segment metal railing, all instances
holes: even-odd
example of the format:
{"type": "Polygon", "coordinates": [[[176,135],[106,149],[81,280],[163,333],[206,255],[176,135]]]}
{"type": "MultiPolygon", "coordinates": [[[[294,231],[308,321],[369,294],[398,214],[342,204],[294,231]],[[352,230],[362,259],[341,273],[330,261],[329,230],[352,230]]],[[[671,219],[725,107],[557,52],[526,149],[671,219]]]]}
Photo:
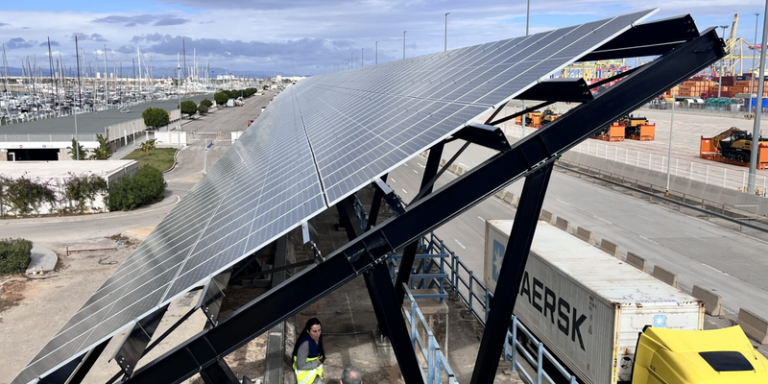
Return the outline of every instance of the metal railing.
{"type": "MultiPolygon", "coordinates": [[[[512,316],[511,323],[511,331],[507,332],[505,343],[504,360],[510,362],[513,371],[520,371],[521,377],[530,384],[540,384],[544,382],[554,384],[555,380],[544,369],[544,365],[551,365],[561,376],[560,382],[564,379],[571,384],[578,384],[576,377],[567,371],[546,348],[544,344],[539,340],[518,320],[516,316],[512,316]],[[531,368],[532,372],[516,357],[522,355],[531,368]],[[533,346],[535,353],[528,350],[525,344],[533,346]],[[520,341],[518,336],[524,336],[526,343],[520,341]]],[[[449,276],[448,280],[454,293],[458,297],[467,305],[470,312],[476,318],[485,326],[490,309],[488,304],[492,301],[493,295],[458,256],[446,246],[443,241],[432,232],[421,240],[428,245],[426,249],[433,252],[438,251],[447,255],[449,261],[445,264],[445,258],[440,257],[439,262],[431,259],[427,271],[434,267],[439,267],[443,270],[441,265],[447,264],[449,271],[449,276]],[[475,306],[481,307],[477,310],[475,306]]]]}
{"type": "Polygon", "coordinates": [[[417,352],[418,363],[422,370],[423,381],[428,384],[440,384],[444,382],[443,377],[445,376],[446,382],[450,384],[458,383],[454,374],[423,314],[417,304],[416,299],[406,284],[403,284],[408,300],[410,300],[410,310],[404,307],[402,309],[410,331],[410,339],[415,351],[417,352]]]}
{"type": "MultiPolygon", "coordinates": [[[[75,134],[0,134],[0,142],[45,142],[66,141],[70,141],[74,138],[75,134]]],[[[96,134],[77,134],[78,141],[97,141],[96,134]]]]}
{"type": "MultiPolygon", "coordinates": [[[[749,172],[678,158],[672,158],[670,173],[675,176],[714,185],[733,190],[746,191],[749,172]]],[[[596,140],[586,140],[569,150],[604,159],[666,174],[668,158],[665,156],[628,149],[596,140]]],[[[765,197],[768,189],[768,176],[762,175],[756,175],[756,183],[761,195],[765,197]]],[[[522,126],[508,125],[505,130],[508,135],[519,138],[522,133],[522,126]]],[[[525,136],[532,134],[536,129],[526,127],[525,136]]]]}

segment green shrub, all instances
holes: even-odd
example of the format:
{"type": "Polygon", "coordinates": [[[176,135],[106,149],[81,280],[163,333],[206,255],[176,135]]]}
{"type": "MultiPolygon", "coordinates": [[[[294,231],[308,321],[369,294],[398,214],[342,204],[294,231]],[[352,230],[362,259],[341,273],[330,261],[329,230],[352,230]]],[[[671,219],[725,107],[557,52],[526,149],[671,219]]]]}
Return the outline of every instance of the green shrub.
{"type": "Polygon", "coordinates": [[[185,100],[180,103],[181,111],[181,113],[188,116],[189,117],[193,115],[197,112],[197,106],[194,101],[190,100],[185,100]]]}
{"type": "Polygon", "coordinates": [[[108,206],[110,211],[124,210],[125,211],[132,210],[142,205],[150,203],[162,199],[167,185],[163,178],[162,172],[156,168],[149,166],[145,166],[140,168],[136,174],[130,177],[126,177],[120,180],[109,189],[108,206]]]}
{"type": "Polygon", "coordinates": [[[107,192],[107,183],[102,177],[95,175],[86,175],[78,176],[70,173],[70,177],[64,183],[65,188],[64,195],[66,199],[69,203],[71,208],[81,213],[84,212],[88,203],[92,203],[99,193],[107,192]],[[71,204],[75,204],[74,208],[71,204]]]}
{"type": "Polygon", "coordinates": [[[208,112],[209,111],[208,107],[202,104],[202,103],[198,106],[197,110],[199,115],[201,116],[205,116],[208,112]]]}
{"type": "Polygon", "coordinates": [[[167,111],[161,108],[157,108],[149,107],[142,114],[142,116],[146,126],[151,129],[156,129],[163,126],[167,126],[170,122],[170,118],[167,111]]]}
{"type": "Polygon", "coordinates": [[[44,203],[50,204],[53,211],[56,200],[54,191],[46,184],[35,182],[23,176],[15,180],[7,179],[3,180],[4,187],[3,200],[7,200],[16,214],[21,216],[28,215],[34,210],[35,211],[44,203]]]}
{"type": "Polygon", "coordinates": [[[30,262],[30,257],[32,246],[32,242],[24,239],[0,239],[0,275],[5,274],[12,274],[24,272],[27,268],[30,262]]]}
{"type": "Polygon", "coordinates": [[[222,106],[226,105],[227,102],[229,98],[228,94],[225,91],[221,91],[214,94],[214,101],[218,104],[216,105],[222,106]]]}
{"type": "Polygon", "coordinates": [[[204,99],[200,101],[200,105],[203,105],[207,107],[207,108],[211,108],[213,106],[213,102],[208,99],[204,99]]]}

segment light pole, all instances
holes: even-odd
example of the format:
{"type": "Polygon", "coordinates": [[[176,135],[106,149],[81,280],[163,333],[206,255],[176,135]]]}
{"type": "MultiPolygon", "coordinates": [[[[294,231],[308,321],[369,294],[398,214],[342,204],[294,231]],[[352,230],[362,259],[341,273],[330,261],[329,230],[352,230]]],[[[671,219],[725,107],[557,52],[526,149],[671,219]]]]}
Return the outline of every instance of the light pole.
{"type": "MultiPolygon", "coordinates": [[[[720,62],[720,71],[718,89],[718,98],[722,97],[721,96],[722,81],[723,63],[724,65],[723,60],[725,59],[721,59],[720,62]]],[[[726,25],[724,26],[718,26],[723,29],[722,37],[725,38],[725,30],[729,27],[726,25]]]]}
{"type": "Polygon", "coordinates": [[[768,0],[765,5],[763,29],[762,33],[761,52],[759,65],[758,88],[752,142],[751,149],[750,165],[748,181],[748,192],[752,194],[755,190],[755,178],[758,154],[759,150],[760,123],[762,112],[762,105],[764,85],[766,46],[765,42],[768,38],[768,29],[765,28],[768,23],[768,0]]]}
{"type": "MultiPolygon", "coordinates": [[[[753,117],[752,112],[753,112],[752,108],[752,104],[753,96],[752,98],[754,88],[755,68],[755,58],[753,53],[752,60],[751,72],[750,81],[750,86],[749,91],[750,95],[748,109],[748,116],[753,117]]],[[[755,13],[756,18],[755,31],[754,44],[757,45],[757,35],[758,25],[759,13],[755,13]]]]}
{"type": "Polygon", "coordinates": [[[405,59],[405,35],[407,31],[408,30],[404,31],[403,32],[403,59],[405,59]]]}
{"type": "Polygon", "coordinates": [[[361,68],[364,67],[364,48],[361,48],[361,68]]]}
{"type": "Polygon", "coordinates": [[[447,12],[446,14],[445,12],[445,36],[444,51],[447,51],[447,18],[450,13],[451,12],[447,12]]]}
{"type": "Polygon", "coordinates": [[[376,41],[375,44],[375,65],[377,65],[378,46],[378,41],[376,41]]]}
{"type": "MultiPolygon", "coordinates": [[[[526,38],[529,34],[529,27],[530,5],[530,0],[527,1],[526,20],[526,38]]],[[[521,137],[525,137],[526,133],[525,125],[526,123],[526,114],[521,115],[521,128],[522,132],[521,137]]],[[[525,100],[522,100],[522,110],[525,110],[525,100]]]]}
{"type": "Polygon", "coordinates": [[[670,185],[671,156],[672,146],[673,133],[674,113],[676,101],[675,95],[673,92],[672,96],[673,100],[672,101],[672,107],[670,125],[669,143],[667,160],[667,170],[666,189],[665,196],[669,197],[670,185]]]}

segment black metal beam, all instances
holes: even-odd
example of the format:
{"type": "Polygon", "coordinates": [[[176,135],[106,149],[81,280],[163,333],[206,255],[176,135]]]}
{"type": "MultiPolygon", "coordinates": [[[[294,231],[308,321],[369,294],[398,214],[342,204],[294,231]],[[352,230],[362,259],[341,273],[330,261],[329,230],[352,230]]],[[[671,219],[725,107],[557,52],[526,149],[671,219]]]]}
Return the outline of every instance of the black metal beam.
{"type": "Polygon", "coordinates": [[[329,255],[324,262],[307,268],[282,284],[245,305],[220,322],[218,326],[196,335],[140,369],[126,382],[141,383],[179,382],[198,372],[200,367],[215,363],[218,357],[230,353],[267,330],[370,269],[377,263],[384,262],[388,256],[489,197],[508,184],[526,176],[554,160],[558,155],[584,140],[602,127],[637,108],[653,98],[725,56],[725,52],[718,36],[711,28],[700,37],[680,46],[666,55],[644,66],[635,73],[599,96],[594,101],[577,107],[546,127],[513,144],[510,150],[493,157],[419,202],[410,205],[404,214],[389,219],[329,255]]]}
{"type": "Polygon", "coordinates": [[[222,357],[221,359],[216,359],[216,362],[204,368],[200,372],[200,376],[206,384],[242,384],[222,357]]]}
{"type": "Polygon", "coordinates": [[[541,103],[527,108],[522,110],[515,113],[491,122],[486,122],[487,125],[495,126],[513,119],[517,117],[537,110],[548,106],[555,103],[554,101],[546,101],[541,103]]]}
{"type": "Polygon", "coordinates": [[[104,350],[111,339],[107,339],[100,344],[60,368],[54,372],[45,377],[40,379],[39,384],[80,384],[93,366],[104,350]]]}
{"type": "Polygon", "coordinates": [[[547,166],[526,177],[525,182],[501,267],[493,300],[490,304],[490,309],[471,380],[471,384],[488,383],[494,383],[499,362],[499,357],[506,341],[506,334],[519,290],[520,285],[532,242],[554,163],[550,162],[547,166]]]}
{"type": "MultiPolygon", "coordinates": [[[[285,332],[285,322],[281,322],[271,328],[268,333],[265,363],[264,384],[283,384],[283,358],[285,350],[285,343],[284,338],[285,332]]],[[[288,240],[286,235],[278,239],[276,243],[276,250],[273,265],[273,270],[277,270],[272,273],[272,287],[279,286],[287,277],[287,273],[280,269],[292,265],[286,265],[287,260],[288,240]]]]}
{"type": "MultiPolygon", "coordinates": [[[[417,202],[425,196],[429,195],[433,190],[444,148],[444,144],[440,143],[434,146],[430,149],[426,165],[424,171],[419,192],[411,203],[417,202]]],[[[418,241],[413,241],[404,248],[397,273],[394,286],[399,305],[402,305],[405,297],[405,292],[403,284],[410,286],[409,281],[418,246],[418,241]]],[[[457,158],[454,155],[453,159],[457,158]]]]}
{"type": "Polygon", "coordinates": [[[216,326],[218,322],[218,317],[221,307],[223,301],[226,296],[224,292],[229,282],[232,272],[232,268],[230,268],[212,278],[204,287],[198,305],[198,307],[202,308],[207,320],[206,329],[211,328],[216,326]]]}
{"type": "Polygon", "coordinates": [[[670,51],[683,42],[692,40],[699,35],[693,18],[689,15],[685,15],[636,25],[621,35],[599,47],[594,51],[578,60],[581,62],[625,58],[663,55],[670,51]]]}
{"type": "MultiPolygon", "coordinates": [[[[406,383],[422,383],[421,370],[400,309],[402,304],[397,295],[395,288],[392,284],[389,271],[385,263],[380,263],[364,274],[364,278],[379,326],[383,335],[389,338],[398,362],[398,367],[406,383]]],[[[354,194],[337,205],[341,221],[347,229],[348,239],[352,241],[362,235],[363,231],[359,221],[354,213],[354,194]]]]}
{"type": "Polygon", "coordinates": [[[387,173],[380,178],[375,179],[374,187],[375,189],[368,220],[367,224],[366,231],[372,228],[375,224],[378,218],[378,214],[381,206],[382,199],[388,194],[392,191],[386,183],[388,177],[387,173]]]}
{"type": "Polygon", "coordinates": [[[510,149],[510,146],[504,134],[500,128],[488,125],[477,123],[471,123],[453,135],[456,138],[498,151],[504,151],[510,149]]]}
{"type": "Polygon", "coordinates": [[[522,100],[532,100],[570,102],[588,102],[594,99],[584,78],[573,79],[575,78],[564,78],[562,79],[549,79],[538,83],[532,87],[515,97],[515,99],[522,100]]]}
{"type": "Polygon", "coordinates": [[[167,309],[168,305],[158,309],[148,316],[137,322],[129,333],[124,338],[110,360],[114,359],[125,375],[130,377],[136,367],[138,362],[143,355],[167,309]]]}
{"type": "Polygon", "coordinates": [[[493,121],[498,114],[508,105],[509,101],[507,101],[497,108],[494,111],[485,122],[484,124],[488,124],[493,121]]]}

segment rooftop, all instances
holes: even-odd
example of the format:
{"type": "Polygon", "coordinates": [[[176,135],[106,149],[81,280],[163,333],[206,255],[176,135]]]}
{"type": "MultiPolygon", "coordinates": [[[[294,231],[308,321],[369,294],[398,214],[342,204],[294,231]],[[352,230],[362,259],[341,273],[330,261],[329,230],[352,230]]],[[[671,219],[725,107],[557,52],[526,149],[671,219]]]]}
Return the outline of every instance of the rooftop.
{"type": "Polygon", "coordinates": [[[90,173],[106,176],[128,167],[137,161],[132,160],[106,160],[102,161],[43,161],[35,162],[31,161],[19,162],[0,162],[0,176],[14,178],[18,178],[25,175],[35,178],[63,178],[68,177],[70,173],[80,175],[90,173]]]}

